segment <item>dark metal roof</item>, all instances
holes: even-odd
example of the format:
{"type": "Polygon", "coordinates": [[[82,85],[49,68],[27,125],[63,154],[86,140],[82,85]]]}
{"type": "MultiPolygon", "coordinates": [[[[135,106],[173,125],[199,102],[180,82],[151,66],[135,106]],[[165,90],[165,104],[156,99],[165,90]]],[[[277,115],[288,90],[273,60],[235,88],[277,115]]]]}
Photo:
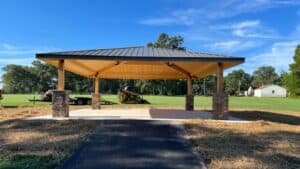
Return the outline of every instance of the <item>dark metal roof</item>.
{"type": "Polygon", "coordinates": [[[116,48],[104,49],[83,50],[75,51],[52,52],[46,53],[40,53],[36,54],[36,58],[45,58],[68,59],[88,59],[111,60],[142,60],[159,61],[163,60],[186,61],[233,61],[244,62],[244,57],[234,57],[222,55],[192,52],[171,49],[148,47],[141,46],[139,47],[116,48]]]}

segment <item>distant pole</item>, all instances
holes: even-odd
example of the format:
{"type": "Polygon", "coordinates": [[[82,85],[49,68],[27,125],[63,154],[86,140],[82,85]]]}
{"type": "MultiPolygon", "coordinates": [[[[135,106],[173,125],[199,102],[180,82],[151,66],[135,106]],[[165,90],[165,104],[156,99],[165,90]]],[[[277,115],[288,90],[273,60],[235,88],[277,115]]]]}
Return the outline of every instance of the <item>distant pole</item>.
{"type": "Polygon", "coordinates": [[[203,88],[203,93],[205,97],[206,95],[206,79],[204,77],[203,88]]]}
{"type": "Polygon", "coordinates": [[[238,84],[238,95],[240,95],[240,91],[241,81],[239,79],[238,84]]]}

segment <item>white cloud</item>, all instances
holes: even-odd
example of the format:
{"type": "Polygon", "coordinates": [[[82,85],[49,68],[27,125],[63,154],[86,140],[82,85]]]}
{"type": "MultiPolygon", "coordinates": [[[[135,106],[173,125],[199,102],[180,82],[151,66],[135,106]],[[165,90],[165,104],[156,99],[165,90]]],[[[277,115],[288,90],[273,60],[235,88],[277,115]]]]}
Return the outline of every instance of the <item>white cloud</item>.
{"type": "Polygon", "coordinates": [[[190,25],[194,24],[195,20],[195,17],[201,13],[201,11],[196,9],[190,8],[189,9],[181,10],[176,10],[170,13],[169,16],[165,17],[151,18],[140,21],[141,24],[156,26],[160,26],[171,25],[175,24],[178,25],[190,25]]]}
{"type": "Polygon", "coordinates": [[[244,22],[237,23],[233,25],[232,24],[232,28],[236,29],[240,29],[252,27],[258,27],[260,24],[260,20],[248,20],[246,21],[242,21],[244,22]]]}
{"type": "Polygon", "coordinates": [[[171,25],[175,24],[178,25],[190,25],[194,23],[193,21],[186,17],[176,18],[168,17],[170,18],[154,18],[141,21],[142,24],[156,26],[161,25],[159,26],[171,25]]]}
{"type": "Polygon", "coordinates": [[[286,71],[289,69],[289,65],[293,62],[294,51],[296,47],[300,42],[300,41],[287,41],[285,42],[277,42],[272,45],[269,49],[264,52],[248,58],[245,65],[249,68],[252,69],[265,65],[269,65],[277,68],[277,71],[286,71]]]}
{"type": "Polygon", "coordinates": [[[210,45],[210,49],[217,51],[231,52],[235,52],[252,48],[257,46],[261,44],[260,43],[252,41],[240,42],[242,41],[235,40],[231,40],[229,41],[225,41],[214,43],[210,45]]]}
{"type": "Polygon", "coordinates": [[[8,56],[25,55],[34,55],[35,53],[44,52],[51,50],[56,50],[58,49],[46,47],[40,47],[36,48],[23,46],[16,46],[11,44],[5,43],[3,43],[0,47],[0,56],[8,56]]]}
{"type": "Polygon", "coordinates": [[[279,36],[277,32],[272,29],[262,25],[260,20],[246,20],[237,23],[229,24],[218,25],[210,26],[211,29],[227,31],[230,31],[232,35],[237,37],[244,38],[257,38],[270,39],[274,39],[279,38],[279,36]]]}
{"type": "Polygon", "coordinates": [[[226,51],[231,50],[241,43],[238,41],[226,41],[224,42],[218,42],[211,45],[211,48],[214,50],[221,50],[225,51],[224,50],[226,51]]]}
{"type": "Polygon", "coordinates": [[[176,10],[169,12],[164,12],[160,15],[164,15],[141,20],[139,23],[147,25],[157,26],[174,25],[172,24],[181,25],[192,25],[196,23],[206,22],[210,20],[214,20],[233,17],[241,14],[248,13],[255,13],[255,12],[267,10],[272,8],[276,8],[295,5],[300,5],[300,0],[242,0],[244,1],[238,0],[233,0],[227,1],[221,0],[213,1],[199,0],[200,7],[196,7],[176,10]]]}
{"type": "Polygon", "coordinates": [[[32,63],[34,59],[34,57],[24,58],[1,58],[0,56],[0,65],[16,64],[19,65],[28,65],[32,63]]]}
{"type": "Polygon", "coordinates": [[[235,23],[215,25],[208,27],[215,30],[225,30],[236,29],[253,28],[257,27],[261,25],[261,21],[259,20],[244,20],[246,21],[237,22],[235,23]]]}
{"type": "Polygon", "coordinates": [[[2,47],[7,50],[12,50],[16,48],[16,47],[10,44],[4,43],[3,42],[2,47]]]}

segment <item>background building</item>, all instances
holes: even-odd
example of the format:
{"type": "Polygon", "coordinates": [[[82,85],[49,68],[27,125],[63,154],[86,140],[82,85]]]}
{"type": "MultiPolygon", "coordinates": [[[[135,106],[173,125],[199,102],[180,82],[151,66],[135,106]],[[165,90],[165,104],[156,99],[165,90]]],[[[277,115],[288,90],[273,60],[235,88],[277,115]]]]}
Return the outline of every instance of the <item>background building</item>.
{"type": "Polygon", "coordinates": [[[273,85],[269,85],[263,86],[254,90],[254,96],[257,97],[287,97],[287,89],[284,88],[280,86],[272,84],[273,85]]]}

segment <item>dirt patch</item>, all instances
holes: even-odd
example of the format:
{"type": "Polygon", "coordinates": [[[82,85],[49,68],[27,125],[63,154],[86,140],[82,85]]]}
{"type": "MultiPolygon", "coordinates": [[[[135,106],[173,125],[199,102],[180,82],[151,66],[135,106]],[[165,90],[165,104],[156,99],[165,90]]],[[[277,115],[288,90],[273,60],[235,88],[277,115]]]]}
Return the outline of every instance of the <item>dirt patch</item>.
{"type": "Polygon", "coordinates": [[[228,168],[232,169],[237,168],[267,168],[278,169],[285,168],[287,169],[300,168],[300,127],[298,124],[297,126],[289,124],[269,122],[261,120],[248,123],[228,123],[212,121],[194,120],[190,120],[185,123],[185,127],[187,131],[187,137],[192,141],[195,151],[198,152],[208,166],[208,168],[215,169],[228,168]]]}
{"type": "Polygon", "coordinates": [[[272,111],[254,110],[232,110],[231,112],[230,110],[230,115],[236,117],[249,120],[262,120],[272,122],[289,124],[294,125],[300,125],[300,113],[295,113],[297,112],[291,113],[293,112],[272,111]]]}
{"type": "MultiPolygon", "coordinates": [[[[51,114],[51,106],[46,106],[44,107],[30,107],[4,108],[0,109],[0,165],[1,169],[9,168],[20,169],[18,168],[42,169],[55,168],[79,146],[96,127],[99,122],[93,121],[79,121],[81,120],[74,121],[70,120],[66,121],[40,121],[36,120],[32,121],[24,120],[20,120],[29,117],[51,114]]],[[[70,106],[70,110],[74,110],[89,107],[87,106],[70,106]]]]}
{"type": "Polygon", "coordinates": [[[54,168],[58,165],[78,147],[96,127],[99,122],[93,121],[74,121],[70,120],[66,121],[36,121],[20,120],[9,120],[0,122],[0,153],[1,151],[0,160],[0,168],[54,168]]]}

